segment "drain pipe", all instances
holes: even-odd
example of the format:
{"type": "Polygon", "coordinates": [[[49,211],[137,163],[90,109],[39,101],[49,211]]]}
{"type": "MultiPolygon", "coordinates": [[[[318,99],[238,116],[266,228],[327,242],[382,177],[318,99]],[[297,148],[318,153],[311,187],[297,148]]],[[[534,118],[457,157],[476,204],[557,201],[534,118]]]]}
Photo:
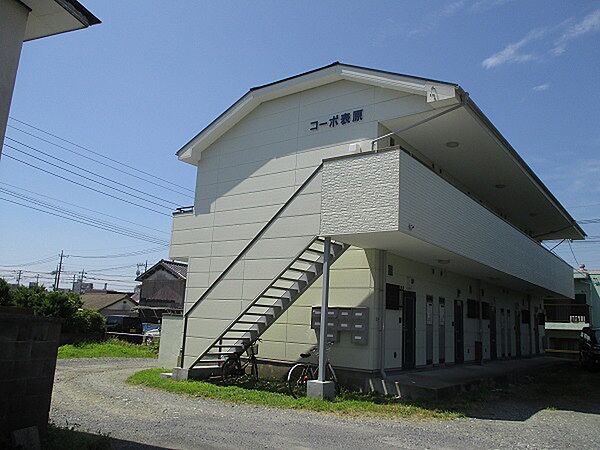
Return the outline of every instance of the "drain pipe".
{"type": "Polygon", "coordinates": [[[379,328],[379,342],[380,346],[379,351],[379,369],[382,380],[385,380],[387,376],[385,370],[385,294],[387,255],[385,250],[379,250],[379,287],[378,291],[379,299],[379,317],[380,321],[379,328]]]}

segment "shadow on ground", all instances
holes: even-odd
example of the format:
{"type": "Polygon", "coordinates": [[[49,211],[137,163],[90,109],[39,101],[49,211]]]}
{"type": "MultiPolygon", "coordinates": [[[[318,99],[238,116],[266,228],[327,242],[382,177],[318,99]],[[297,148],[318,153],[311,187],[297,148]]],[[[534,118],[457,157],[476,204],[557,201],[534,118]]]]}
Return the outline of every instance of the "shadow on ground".
{"type": "Polygon", "coordinates": [[[468,417],[481,419],[496,420],[525,421],[542,410],[570,411],[591,414],[600,414],[600,372],[585,370],[579,367],[577,363],[572,363],[551,368],[542,372],[523,377],[522,382],[517,385],[499,385],[493,388],[482,388],[475,391],[458,394],[455,399],[435,402],[437,407],[459,412],[468,417]]]}
{"type": "Polygon", "coordinates": [[[77,430],[77,427],[60,427],[50,424],[47,435],[42,442],[42,448],[46,450],[70,449],[85,450],[111,450],[115,449],[124,450],[154,450],[165,449],[165,447],[156,446],[127,440],[121,439],[113,438],[106,434],[96,434],[77,430]]]}
{"type": "MultiPolygon", "coordinates": [[[[493,387],[481,387],[468,392],[457,393],[453,398],[438,400],[424,400],[404,401],[395,397],[378,394],[367,394],[345,391],[340,392],[339,398],[346,400],[365,400],[383,404],[394,403],[401,403],[418,406],[426,409],[456,412],[466,417],[491,420],[524,421],[543,410],[571,411],[592,414],[600,414],[600,370],[591,371],[580,368],[578,364],[574,362],[551,367],[530,375],[521,376],[519,384],[506,384],[493,387]]],[[[247,389],[287,394],[287,387],[284,382],[273,380],[261,380],[255,382],[248,378],[236,381],[235,385],[247,389]]],[[[213,384],[222,385],[218,380],[213,384]]]]}

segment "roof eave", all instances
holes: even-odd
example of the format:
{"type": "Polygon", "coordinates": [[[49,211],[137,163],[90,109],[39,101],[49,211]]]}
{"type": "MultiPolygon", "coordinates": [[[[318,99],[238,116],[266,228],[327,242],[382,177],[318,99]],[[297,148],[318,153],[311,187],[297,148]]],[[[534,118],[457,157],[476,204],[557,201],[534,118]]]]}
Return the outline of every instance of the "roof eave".
{"type": "Polygon", "coordinates": [[[200,159],[200,153],[197,148],[203,149],[227,131],[227,120],[241,120],[238,116],[246,110],[250,111],[261,103],[276,97],[290,94],[321,85],[345,79],[351,81],[375,85],[422,95],[426,95],[425,84],[432,83],[458,88],[458,84],[419,77],[335,62],[328,65],[263,85],[253,87],[202,130],[180,149],[175,153],[180,160],[192,164],[197,164],[200,159]]]}
{"type": "Polygon", "coordinates": [[[565,218],[579,235],[580,239],[584,239],[587,235],[585,232],[560,202],[551,192],[525,161],[517,152],[508,141],[472,99],[459,85],[458,88],[459,92],[467,97],[466,104],[470,111],[476,115],[489,130],[501,143],[508,152],[512,158],[516,160],[519,166],[534,182],[542,192],[554,205],[557,209],[565,218]]]}

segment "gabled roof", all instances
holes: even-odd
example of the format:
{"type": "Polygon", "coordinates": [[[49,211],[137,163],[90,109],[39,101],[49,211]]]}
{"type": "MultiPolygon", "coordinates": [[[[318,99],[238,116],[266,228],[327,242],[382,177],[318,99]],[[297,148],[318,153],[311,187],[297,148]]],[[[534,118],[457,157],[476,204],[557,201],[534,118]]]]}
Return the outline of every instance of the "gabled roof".
{"type": "Polygon", "coordinates": [[[239,99],[179,150],[177,154],[180,159],[185,161],[199,159],[201,152],[254,109],[263,102],[327,84],[337,81],[346,80],[379,86],[425,96],[432,85],[436,86],[437,93],[443,98],[454,99],[458,85],[454,83],[425,78],[341,63],[337,61],[322,67],[266,84],[250,88],[248,92],[239,99]],[[191,155],[192,151],[196,154],[196,159],[191,155]]]}
{"type": "Polygon", "coordinates": [[[86,309],[99,311],[112,305],[123,300],[131,301],[129,293],[119,293],[103,292],[101,293],[86,293],[81,295],[81,299],[83,302],[83,309],[86,309]]]}
{"type": "Polygon", "coordinates": [[[155,264],[146,271],[138,276],[135,281],[142,281],[147,278],[158,270],[163,269],[170,273],[176,277],[185,280],[187,277],[187,264],[185,263],[174,261],[161,259],[160,261],[155,264]]]}

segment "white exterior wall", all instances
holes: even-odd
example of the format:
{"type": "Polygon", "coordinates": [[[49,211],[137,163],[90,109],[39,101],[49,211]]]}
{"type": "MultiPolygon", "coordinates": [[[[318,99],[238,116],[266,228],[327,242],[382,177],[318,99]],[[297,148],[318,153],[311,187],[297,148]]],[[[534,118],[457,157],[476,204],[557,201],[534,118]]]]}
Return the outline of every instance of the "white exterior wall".
{"type": "MultiPolygon", "coordinates": [[[[482,341],[483,360],[490,360],[490,320],[481,320],[481,329],[479,319],[467,318],[467,299],[477,299],[477,280],[416,262],[388,252],[386,264],[393,266],[393,276],[386,276],[386,282],[403,286],[405,290],[416,292],[416,367],[426,366],[426,296],[431,295],[433,299],[433,365],[439,364],[439,321],[438,306],[440,297],[445,298],[445,364],[454,364],[454,300],[462,300],[464,305],[464,358],[466,362],[475,361],[475,341],[482,341]],[[457,298],[457,290],[462,292],[457,298]]],[[[488,303],[496,308],[497,331],[496,336],[497,359],[502,359],[500,329],[500,309],[511,309],[511,356],[516,357],[516,334],[514,328],[514,318],[517,305],[521,309],[527,309],[526,293],[508,290],[491,284],[483,283],[478,287],[484,291],[479,301],[488,303]]],[[[522,356],[532,356],[535,352],[534,342],[529,340],[529,332],[526,324],[522,324],[521,339],[522,356]]],[[[534,322],[533,313],[536,305],[540,311],[543,306],[542,296],[531,296],[531,337],[535,337],[533,327],[534,322]]],[[[385,348],[402,347],[388,338],[397,334],[394,329],[385,329],[385,348]]],[[[540,354],[543,353],[544,326],[539,326],[540,354]]],[[[398,368],[401,368],[401,353],[398,353],[398,368]]]]}
{"type": "Polygon", "coordinates": [[[193,301],[228,264],[238,252],[262,227],[320,163],[323,158],[346,154],[350,143],[362,142],[363,150],[369,149],[369,141],[377,136],[378,121],[404,114],[410,114],[430,109],[423,97],[346,81],[341,81],[263,103],[203,152],[198,167],[195,208],[195,215],[181,215],[174,218],[170,256],[174,258],[189,258],[190,269],[195,287],[188,290],[187,301],[193,301]],[[363,121],[310,132],[310,122],[314,120],[325,121],[334,114],[353,111],[363,109],[363,121]]]}
{"type": "MultiPolygon", "coordinates": [[[[27,8],[19,2],[14,0],[0,0],[0,48],[0,144],[4,143],[4,138],[17,71],[23,41],[29,12],[27,8]]],[[[0,145],[0,156],[3,151],[0,145]]]]}
{"type": "MultiPolygon", "coordinates": [[[[263,103],[203,152],[198,167],[195,213],[174,216],[170,257],[187,259],[189,263],[186,291],[186,311],[191,306],[325,158],[347,154],[349,143],[362,142],[362,150],[369,150],[369,141],[378,134],[378,121],[428,110],[425,97],[343,81],[263,103]],[[326,121],[330,116],[363,108],[363,121],[330,129],[308,131],[312,120],[326,121]]],[[[334,205],[321,207],[321,175],[290,205],[291,211],[283,214],[269,231],[277,240],[262,239],[259,246],[228,274],[226,278],[190,315],[187,334],[185,364],[189,364],[241,310],[291,259],[327,222],[330,227],[342,224],[348,229],[384,224],[387,229],[398,229],[402,216],[402,199],[399,193],[400,153],[382,152],[377,158],[396,158],[396,163],[385,165],[385,171],[355,167],[359,159],[340,160],[349,168],[338,176],[338,182],[347,175],[356,177],[354,188],[365,208],[371,207],[361,220],[331,221],[320,215],[334,205]],[[358,185],[367,188],[367,192],[359,192],[358,185]],[[386,185],[389,191],[382,195],[386,185]]],[[[345,333],[331,357],[336,366],[375,370],[379,367],[378,330],[384,317],[378,309],[383,287],[378,287],[377,251],[351,248],[332,267],[331,306],[366,306],[370,308],[369,346],[352,345],[345,333]]],[[[296,361],[300,352],[315,344],[315,333],[310,328],[310,308],[321,304],[320,280],[308,290],[263,336],[259,357],[279,361],[296,361]]],[[[419,290],[418,295],[417,323],[424,318],[424,296],[432,293],[419,290]]],[[[417,331],[417,365],[424,365],[423,336],[417,331]]],[[[453,334],[446,337],[447,361],[452,362],[453,334]]],[[[348,207],[348,197],[341,196],[332,201],[338,204],[338,212],[348,207]]],[[[446,314],[452,315],[452,297],[447,296],[446,314]]],[[[465,343],[469,342],[467,336],[468,322],[465,318],[465,343]]],[[[329,193],[338,190],[333,184],[326,188],[329,193]]],[[[447,334],[452,329],[450,318],[446,323],[447,334]]],[[[466,361],[473,350],[465,350],[466,361]]],[[[431,280],[423,279],[424,287],[431,280]]]]}

